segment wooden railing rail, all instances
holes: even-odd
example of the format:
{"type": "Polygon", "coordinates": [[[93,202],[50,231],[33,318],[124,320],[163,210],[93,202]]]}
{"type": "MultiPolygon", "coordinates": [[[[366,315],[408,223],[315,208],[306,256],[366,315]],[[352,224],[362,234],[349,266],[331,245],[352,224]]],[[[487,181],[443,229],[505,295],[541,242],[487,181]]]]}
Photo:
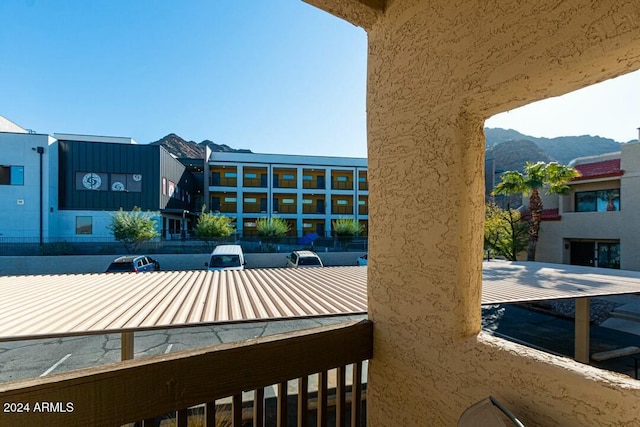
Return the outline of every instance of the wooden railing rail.
{"type": "MultiPolygon", "coordinates": [[[[359,403],[360,383],[356,376],[361,375],[362,361],[372,358],[373,347],[373,323],[365,320],[285,333],[242,342],[225,344],[73,371],[45,377],[0,384],[0,401],[29,404],[29,412],[0,411],[0,426],[117,426],[144,419],[143,425],[153,425],[157,416],[177,411],[176,426],[186,425],[187,408],[204,405],[205,426],[215,426],[215,400],[232,396],[233,407],[232,411],[233,427],[240,427],[242,422],[242,391],[255,390],[254,412],[264,412],[264,387],[275,384],[286,390],[287,380],[298,378],[303,390],[307,375],[320,373],[317,410],[326,409],[326,371],[354,364],[353,402],[359,403]]],[[[285,412],[277,425],[286,426],[287,392],[278,394],[278,412],[285,412]]],[[[326,425],[326,410],[318,415],[319,425],[326,425]]],[[[362,408],[355,404],[351,415],[358,415],[362,408]]],[[[338,396],[336,407],[344,407],[343,397],[338,396]]],[[[253,424],[261,426],[261,415],[253,424]]],[[[342,380],[338,379],[338,387],[344,389],[342,380]]]]}

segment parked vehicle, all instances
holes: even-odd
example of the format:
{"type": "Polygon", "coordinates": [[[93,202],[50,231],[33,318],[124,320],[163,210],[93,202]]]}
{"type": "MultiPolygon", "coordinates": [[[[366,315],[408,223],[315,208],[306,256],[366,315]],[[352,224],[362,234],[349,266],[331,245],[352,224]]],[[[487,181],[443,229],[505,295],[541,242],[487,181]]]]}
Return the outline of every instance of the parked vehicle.
{"type": "Polygon", "coordinates": [[[139,272],[160,271],[160,265],[158,261],[146,255],[136,255],[134,256],[122,256],[115,259],[108,267],[105,272],[108,273],[135,272],[139,272]]]}
{"type": "Polygon", "coordinates": [[[306,251],[293,251],[291,254],[287,256],[286,268],[295,268],[318,267],[323,267],[323,264],[319,256],[314,252],[304,250],[306,251]]]}
{"type": "Polygon", "coordinates": [[[368,254],[364,254],[366,255],[360,256],[357,260],[357,265],[360,266],[367,266],[368,264],[368,254]]]}
{"type": "Polygon", "coordinates": [[[220,245],[215,248],[211,254],[210,261],[204,265],[209,271],[224,270],[243,270],[246,263],[241,245],[220,245]]]}

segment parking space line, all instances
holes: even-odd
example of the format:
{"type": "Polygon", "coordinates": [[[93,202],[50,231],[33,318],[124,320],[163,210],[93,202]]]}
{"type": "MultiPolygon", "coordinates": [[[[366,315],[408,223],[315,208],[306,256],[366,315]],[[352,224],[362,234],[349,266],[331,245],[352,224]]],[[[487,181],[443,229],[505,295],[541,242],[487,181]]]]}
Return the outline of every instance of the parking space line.
{"type": "Polygon", "coordinates": [[[43,377],[49,374],[72,355],[71,353],[65,356],[56,363],[50,367],[50,368],[40,375],[40,377],[43,377]]]}
{"type": "Polygon", "coordinates": [[[173,346],[173,344],[169,344],[166,349],[164,353],[167,354],[170,352],[173,346]]]}

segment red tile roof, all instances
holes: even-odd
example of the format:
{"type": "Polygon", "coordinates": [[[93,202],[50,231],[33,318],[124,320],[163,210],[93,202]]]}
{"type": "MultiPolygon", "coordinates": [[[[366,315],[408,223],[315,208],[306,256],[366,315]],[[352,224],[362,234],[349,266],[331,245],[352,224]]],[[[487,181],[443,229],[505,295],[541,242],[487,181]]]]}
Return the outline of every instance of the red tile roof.
{"type": "Polygon", "coordinates": [[[624,172],[620,169],[621,159],[612,159],[614,160],[609,160],[591,163],[580,164],[573,167],[582,175],[579,177],[573,180],[576,181],[589,179],[611,177],[616,176],[621,176],[624,172]]]}

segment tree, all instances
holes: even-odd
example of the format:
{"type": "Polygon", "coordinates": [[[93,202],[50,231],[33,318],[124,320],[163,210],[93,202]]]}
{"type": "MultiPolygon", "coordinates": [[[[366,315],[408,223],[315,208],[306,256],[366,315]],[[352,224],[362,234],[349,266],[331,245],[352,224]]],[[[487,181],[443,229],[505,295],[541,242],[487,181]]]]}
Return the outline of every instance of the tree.
{"type": "Polygon", "coordinates": [[[205,207],[203,206],[201,214],[198,219],[195,229],[196,236],[204,242],[209,250],[216,244],[216,240],[222,238],[226,238],[235,232],[235,228],[232,223],[234,220],[233,218],[218,214],[214,214],[205,212],[205,207]]]}
{"type": "Polygon", "coordinates": [[[528,232],[528,225],[521,220],[521,215],[519,211],[512,209],[503,210],[493,203],[486,204],[485,217],[484,240],[486,249],[492,250],[498,255],[504,256],[507,260],[516,261],[518,254],[527,248],[528,232]]]}
{"type": "Polygon", "coordinates": [[[151,214],[142,212],[139,207],[135,207],[129,212],[125,212],[122,208],[116,213],[111,215],[111,221],[107,228],[111,230],[115,239],[123,243],[128,253],[136,252],[142,242],[151,240],[160,236],[160,233],[156,230],[157,221],[151,218],[151,214]]]}
{"type": "Polygon", "coordinates": [[[290,229],[290,225],[286,220],[276,217],[269,218],[261,218],[256,221],[256,230],[258,235],[267,243],[267,248],[272,253],[275,249],[274,245],[279,242],[282,237],[286,236],[290,229]]]}
{"type": "Polygon", "coordinates": [[[571,167],[553,162],[548,164],[543,162],[533,163],[527,162],[523,172],[513,171],[504,172],[501,176],[501,180],[492,194],[503,194],[508,195],[522,193],[529,196],[529,210],[530,214],[529,225],[529,234],[527,256],[527,261],[534,261],[542,215],[543,206],[540,194],[540,189],[546,186],[548,194],[566,194],[569,190],[568,182],[580,174],[571,167]]]}
{"type": "Polygon", "coordinates": [[[349,243],[353,240],[353,238],[362,232],[364,227],[356,219],[348,218],[339,218],[333,222],[333,232],[340,242],[342,246],[343,250],[347,251],[349,243]]]}

